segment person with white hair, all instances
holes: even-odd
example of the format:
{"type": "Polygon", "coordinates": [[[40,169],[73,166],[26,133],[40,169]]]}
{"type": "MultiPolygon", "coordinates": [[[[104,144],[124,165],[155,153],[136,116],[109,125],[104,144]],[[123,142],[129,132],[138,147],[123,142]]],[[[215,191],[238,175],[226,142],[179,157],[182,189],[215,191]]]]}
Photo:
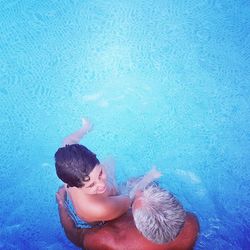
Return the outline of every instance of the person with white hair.
{"type": "Polygon", "coordinates": [[[131,209],[120,217],[105,223],[96,227],[88,228],[78,228],[69,213],[66,205],[65,207],[66,192],[64,188],[59,189],[56,195],[61,223],[67,236],[76,246],[89,250],[178,250],[190,250],[194,247],[199,231],[199,224],[195,215],[184,210],[182,206],[172,194],[160,188],[159,186],[150,184],[143,188],[142,191],[138,191],[138,185],[136,190],[133,204],[131,209]]]}
{"type": "Polygon", "coordinates": [[[174,240],[179,233],[185,221],[186,213],[184,209],[177,199],[169,192],[162,189],[154,184],[149,186],[142,192],[137,192],[135,201],[132,206],[133,212],[134,221],[137,228],[143,235],[146,238],[156,243],[161,244],[174,240]]]}

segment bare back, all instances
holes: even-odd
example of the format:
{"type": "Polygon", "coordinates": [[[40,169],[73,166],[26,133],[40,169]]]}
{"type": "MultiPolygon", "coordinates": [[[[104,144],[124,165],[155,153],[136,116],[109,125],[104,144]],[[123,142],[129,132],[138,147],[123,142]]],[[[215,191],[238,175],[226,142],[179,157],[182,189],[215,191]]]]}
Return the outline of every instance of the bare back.
{"type": "Polygon", "coordinates": [[[142,250],[190,250],[194,247],[197,237],[199,230],[199,226],[197,218],[192,214],[188,212],[186,218],[185,223],[181,231],[175,240],[165,244],[157,244],[152,242],[148,240],[144,237],[139,232],[135,226],[132,215],[131,211],[116,220],[107,223],[100,228],[92,229],[85,234],[84,239],[83,246],[88,249],[97,250],[135,250],[133,249],[142,250]]]}

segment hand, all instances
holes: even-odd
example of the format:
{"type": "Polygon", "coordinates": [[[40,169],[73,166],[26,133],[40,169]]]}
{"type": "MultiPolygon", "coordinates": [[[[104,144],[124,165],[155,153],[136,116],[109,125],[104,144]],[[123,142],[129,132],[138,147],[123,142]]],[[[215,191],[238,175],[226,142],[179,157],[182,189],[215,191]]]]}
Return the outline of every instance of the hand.
{"type": "Polygon", "coordinates": [[[85,133],[87,133],[91,131],[93,127],[90,121],[86,118],[82,118],[82,126],[85,133]]]}
{"type": "Polygon", "coordinates": [[[125,182],[119,183],[118,188],[118,190],[121,195],[125,195],[129,196],[130,191],[134,188],[134,186],[142,179],[141,175],[140,177],[133,177],[128,180],[125,182]]]}
{"type": "Polygon", "coordinates": [[[159,171],[157,169],[155,165],[153,165],[152,168],[148,173],[149,176],[154,179],[157,179],[162,176],[162,173],[159,171]]]}
{"type": "Polygon", "coordinates": [[[129,179],[126,183],[126,188],[128,191],[129,192],[142,180],[143,176],[138,176],[140,177],[133,177],[129,179]]]}
{"type": "Polygon", "coordinates": [[[56,200],[58,204],[58,205],[63,206],[64,204],[65,199],[66,201],[66,191],[64,186],[63,186],[59,187],[59,188],[56,194],[56,200]]]}
{"type": "Polygon", "coordinates": [[[152,182],[156,179],[157,179],[162,176],[161,172],[159,172],[156,168],[156,166],[153,166],[151,170],[138,182],[134,185],[129,194],[130,198],[134,198],[135,194],[137,190],[145,190],[143,189],[147,187],[146,186],[152,182]]]}

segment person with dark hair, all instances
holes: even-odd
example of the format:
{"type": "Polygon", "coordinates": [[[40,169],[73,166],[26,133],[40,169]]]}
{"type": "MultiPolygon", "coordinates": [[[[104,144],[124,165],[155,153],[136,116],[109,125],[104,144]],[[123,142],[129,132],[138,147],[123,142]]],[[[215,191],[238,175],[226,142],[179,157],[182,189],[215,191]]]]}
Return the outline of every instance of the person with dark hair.
{"type": "Polygon", "coordinates": [[[82,249],[95,250],[184,250],[193,250],[199,233],[199,223],[197,217],[193,214],[185,211],[177,199],[170,193],[154,185],[149,185],[141,191],[137,191],[135,197],[132,208],[118,218],[108,221],[104,224],[94,228],[80,228],[76,226],[74,221],[70,215],[65,200],[66,193],[64,188],[58,190],[56,197],[60,219],[62,225],[66,235],[71,242],[82,249]]]}
{"type": "Polygon", "coordinates": [[[75,187],[80,188],[85,186],[85,182],[88,182],[90,178],[89,175],[91,171],[96,167],[94,166],[101,165],[95,154],[88,149],[84,146],[79,144],[74,144],[72,145],[65,145],[65,147],[59,148],[55,155],[56,163],[56,171],[59,178],[65,183],[67,183],[67,187],[75,187]]]}
{"type": "Polygon", "coordinates": [[[55,155],[55,164],[57,176],[65,183],[64,187],[68,196],[69,200],[73,204],[74,211],[81,220],[85,222],[84,227],[88,227],[99,222],[111,220],[120,216],[128,210],[132,201],[128,195],[120,195],[116,187],[112,170],[100,163],[95,154],[83,145],[78,144],[83,136],[91,130],[91,125],[89,121],[83,118],[83,127],[64,139],[62,147],[58,149],[55,155]]]}

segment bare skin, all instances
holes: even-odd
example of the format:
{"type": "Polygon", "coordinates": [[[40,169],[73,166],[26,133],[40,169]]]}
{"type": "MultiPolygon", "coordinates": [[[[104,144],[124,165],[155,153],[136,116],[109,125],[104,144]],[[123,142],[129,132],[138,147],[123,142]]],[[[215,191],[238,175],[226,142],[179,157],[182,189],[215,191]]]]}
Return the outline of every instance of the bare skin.
{"type": "Polygon", "coordinates": [[[82,127],[78,130],[66,137],[64,139],[62,143],[62,147],[64,147],[66,145],[70,145],[79,143],[82,138],[89,132],[91,131],[93,127],[89,120],[85,118],[82,118],[82,127]]]}
{"type": "MultiPolygon", "coordinates": [[[[84,186],[80,188],[74,187],[68,187],[65,183],[65,189],[67,193],[72,201],[73,205],[78,216],[83,220],[90,223],[100,221],[104,221],[111,220],[118,217],[124,213],[128,210],[130,206],[132,201],[128,195],[120,195],[116,188],[114,175],[114,171],[111,164],[106,164],[106,166],[102,164],[97,164],[94,168],[89,174],[90,180],[84,183],[84,186]]],[[[78,130],[66,137],[63,141],[62,146],[74,144],[79,143],[83,136],[92,130],[92,126],[89,120],[82,118],[82,127],[78,130]]]]}
{"type": "Polygon", "coordinates": [[[104,221],[111,220],[118,217],[122,214],[126,212],[129,208],[131,204],[131,200],[128,196],[124,195],[118,195],[117,191],[113,185],[107,181],[103,183],[99,183],[99,181],[95,178],[98,174],[101,168],[100,166],[96,166],[90,174],[90,179],[89,184],[84,187],[80,188],[73,187],[67,188],[67,192],[71,199],[74,207],[78,216],[83,220],[89,222],[104,221]],[[91,183],[95,183],[93,187],[88,187],[93,184],[91,183]]]}
{"type": "Polygon", "coordinates": [[[64,205],[65,195],[66,193],[64,188],[58,190],[56,196],[61,223],[68,238],[77,246],[84,249],[91,250],[166,250],[190,250],[194,247],[199,231],[199,224],[196,216],[190,213],[187,213],[186,219],[183,227],[175,240],[164,244],[156,244],[143,237],[139,232],[135,226],[131,210],[114,220],[106,222],[103,226],[90,229],[81,229],[76,227],[73,220],[69,215],[67,209],[64,205]]]}

